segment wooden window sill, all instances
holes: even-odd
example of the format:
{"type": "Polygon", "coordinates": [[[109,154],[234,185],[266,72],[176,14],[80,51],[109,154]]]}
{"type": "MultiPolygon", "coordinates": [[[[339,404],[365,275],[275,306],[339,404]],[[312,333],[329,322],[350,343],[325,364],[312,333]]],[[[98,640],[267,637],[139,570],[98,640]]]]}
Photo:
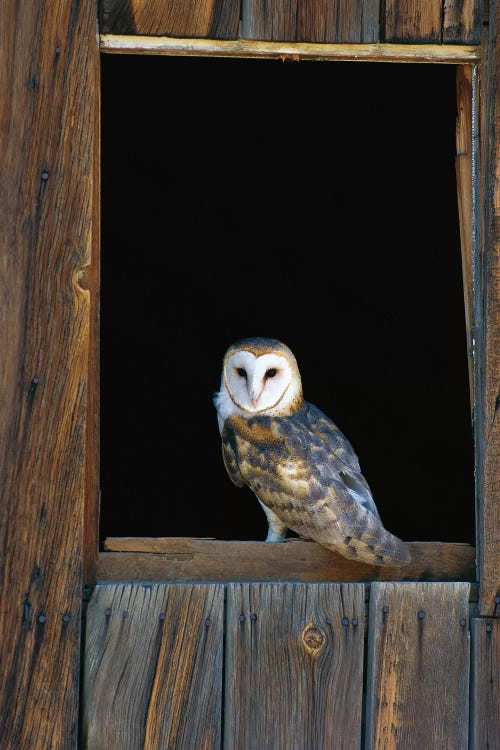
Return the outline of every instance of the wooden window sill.
{"type": "Polygon", "coordinates": [[[467,544],[430,542],[411,542],[412,560],[409,565],[379,568],[348,560],[314,542],[294,538],[281,543],[268,543],[257,541],[224,541],[183,537],[139,538],[106,538],[103,552],[97,556],[97,582],[136,581],[192,582],[268,581],[273,582],[297,581],[302,582],[362,582],[396,580],[407,581],[475,581],[475,548],[467,544]]]}

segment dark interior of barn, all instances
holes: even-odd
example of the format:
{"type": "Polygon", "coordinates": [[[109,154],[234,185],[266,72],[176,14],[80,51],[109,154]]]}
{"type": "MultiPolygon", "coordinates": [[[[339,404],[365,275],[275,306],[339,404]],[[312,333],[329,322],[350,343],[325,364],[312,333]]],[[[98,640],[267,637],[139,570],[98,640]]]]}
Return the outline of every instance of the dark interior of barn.
{"type": "Polygon", "coordinates": [[[456,71],[453,65],[255,60],[211,58],[108,55],[102,59],[101,536],[184,536],[264,540],[268,526],[263,512],[250,490],[232,485],[223,464],[213,394],[218,389],[223,355],[230,343],[248,336],[270,336],[284,341],[295,352],[306,396],[333,420],[353,444],[386,528],[406,540],[474,543],[474,499],[473,454],[455,169],[456,71]]]}

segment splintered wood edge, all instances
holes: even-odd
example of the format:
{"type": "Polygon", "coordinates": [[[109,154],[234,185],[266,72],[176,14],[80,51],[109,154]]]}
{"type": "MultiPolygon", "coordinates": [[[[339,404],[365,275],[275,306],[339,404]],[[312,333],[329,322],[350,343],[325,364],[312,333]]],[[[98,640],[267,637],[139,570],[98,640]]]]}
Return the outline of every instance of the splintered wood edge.
{"type": "Polygon", "coordinates": [[[465,544],[429,542],[410,542],[412,561],[408,566],[375,567],[349,560],[310,541],[291,539],[279,544],[250,541],[224,541],[183,537],[151,538],[124,537],[105,539],[105,551],[97,555],[97,582],[116,581],[224,582],[239,581],[360,582],[383,581],[455,581],[475,582],[475,548],[465,544]]]}
{"type": "Polygon", "coordinates": [[[102,53],[119,54],[148,54],[239,57],[274,58],[300,61],[308,59],[395,62],[423,62],[457,64],[474,64],[480,60],[481,46],[467,45],[383,44],[342,44],[259,41],[240,39],[233,40],[189,39],[155,36],[102,34],[100,38],[100,49],[102,53]]]}

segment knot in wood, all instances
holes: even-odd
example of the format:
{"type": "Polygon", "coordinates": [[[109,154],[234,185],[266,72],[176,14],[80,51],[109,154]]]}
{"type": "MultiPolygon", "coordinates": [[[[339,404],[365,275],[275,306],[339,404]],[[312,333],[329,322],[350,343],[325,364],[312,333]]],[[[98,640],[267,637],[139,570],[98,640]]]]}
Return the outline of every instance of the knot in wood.
{"type": "Polygon", "coordinates": [[[324,632],[316,625],[309,623],[305,627],[302,633],[302,641],[305,649],[311,656],[316,657],[323,647],[325,643],[326,639],[324,632]]]}

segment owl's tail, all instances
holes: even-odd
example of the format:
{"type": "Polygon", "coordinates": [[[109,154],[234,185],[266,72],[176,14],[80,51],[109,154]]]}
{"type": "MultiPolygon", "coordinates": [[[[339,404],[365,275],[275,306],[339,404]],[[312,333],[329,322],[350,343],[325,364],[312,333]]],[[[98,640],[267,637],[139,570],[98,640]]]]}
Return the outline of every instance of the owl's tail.
{"type": "Polygon", "coordinates": [[[337,552],[349,559],[380,567],[407,565],[411,559],[410,545],[389,532],[382,525],[375,529],[367,530],[356,537],[347,538],[345,544],[341,545],[324,544],[324,546],[337,552]]]}

